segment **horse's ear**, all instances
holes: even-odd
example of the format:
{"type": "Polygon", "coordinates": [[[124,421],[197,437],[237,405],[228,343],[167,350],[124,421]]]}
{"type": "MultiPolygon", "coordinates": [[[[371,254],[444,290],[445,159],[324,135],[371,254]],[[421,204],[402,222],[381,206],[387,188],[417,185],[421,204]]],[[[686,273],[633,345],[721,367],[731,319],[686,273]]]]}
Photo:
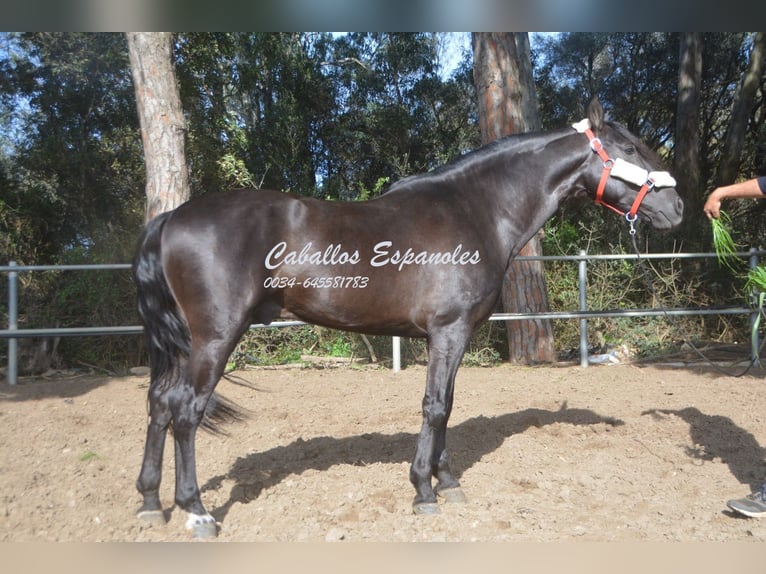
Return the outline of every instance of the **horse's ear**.
{"type": "Polygon", "coordinates": [[[589,103],[587,109],[587,116],[591,124],[591,126],[594,132],[598,132],[602,129],[604,121],[604,111],[602,106],[597,97],[593,97],[589,103]]]}

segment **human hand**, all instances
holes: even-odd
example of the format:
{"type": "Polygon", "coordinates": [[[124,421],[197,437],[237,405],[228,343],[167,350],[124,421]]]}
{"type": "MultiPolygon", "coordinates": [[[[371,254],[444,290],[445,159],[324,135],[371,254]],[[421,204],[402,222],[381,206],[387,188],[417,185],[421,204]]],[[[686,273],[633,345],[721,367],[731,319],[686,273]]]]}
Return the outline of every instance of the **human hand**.
{"type": "Polygon", "coordinates": [[[720,217],[721,201],[720,196],[716,188],[709,196],[706,202],[703,207],[704,212],[709,219],[716,219],[720,217]]]}

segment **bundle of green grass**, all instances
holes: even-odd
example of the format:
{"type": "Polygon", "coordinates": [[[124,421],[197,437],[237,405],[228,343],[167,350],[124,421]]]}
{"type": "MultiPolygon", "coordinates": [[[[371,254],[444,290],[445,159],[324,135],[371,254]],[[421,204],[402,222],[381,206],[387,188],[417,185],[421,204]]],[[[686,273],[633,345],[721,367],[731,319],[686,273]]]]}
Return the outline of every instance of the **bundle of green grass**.
{"type": "MultiPolygon", "coordinates": [[[[736,257],[737,245],[733,240],[729,228],[731,224],[731,218],[722,210],[719,217],[711,219],[713,234],[713,243],[719,264],[727,267],[737,273],[742,264],[742,260],[736,257]]],[[[762,292],[766,291],[766,266],[757,266],[748,270],[746,277],[745,289],[756,289],[762,292]]]]}
{"type": "MultiPolygon", "coordinates": [[[[736,273],[740,272],[737,267],[742,265],[743,261],[735,255],[738,247],[732,238],[729,229],[731,222],[730,217],[721,210],[719,218],[712,219],[713,237],[713,242],[719,264],[727,267],[736,273]]],[[[757,347],[757,337],[766,298],[766,264],[750,268],[745,277],[745,289],[753,292],[757,297],[757,308],[761,309],[751,327],[751,343],[754,349],[757,347]]],[[[760,360],[758,351],[756,350],[754,360],[760,360]]]]}

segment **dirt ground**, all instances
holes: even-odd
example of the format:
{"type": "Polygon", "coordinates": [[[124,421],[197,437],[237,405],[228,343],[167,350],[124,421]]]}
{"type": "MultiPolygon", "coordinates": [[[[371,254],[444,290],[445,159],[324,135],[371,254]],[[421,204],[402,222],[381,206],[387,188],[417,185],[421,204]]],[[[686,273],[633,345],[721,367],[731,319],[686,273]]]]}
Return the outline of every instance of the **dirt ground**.
{"type": "MultiPolygon", "coordinates": [[[[217,389],[247,410],[249,420],[226,427],[226,438],[201,432],[197,439],[198,473],[204,503],[220,524],[220,541],[766,541],[766,520],[741,518],[727,511],[725,501],[745,495],[766,479],[766,379],[761,372],[739,379],[696,367],[641,366],[626,364],[590,366],[461,368],[447,441],[453,464],[469,499],[466,504],[443,504],[440,516],[413,516],[408,471],[419,427],[426,368],[416,365],[396,374],[384,368],[256,369],[236,373],[259,388],[255,391],[223,380],[217,389]]],[[[172,447],[167,448],[162,497],[171,519],[166,526],[146,527],[133,517],[141,499],[134,487],[143,448],[148,377],[70,376],[23,380],[14,388],[0,382],[0,541],[187,541],[183,512],[172,512],[173,484],[172,447]]]]}

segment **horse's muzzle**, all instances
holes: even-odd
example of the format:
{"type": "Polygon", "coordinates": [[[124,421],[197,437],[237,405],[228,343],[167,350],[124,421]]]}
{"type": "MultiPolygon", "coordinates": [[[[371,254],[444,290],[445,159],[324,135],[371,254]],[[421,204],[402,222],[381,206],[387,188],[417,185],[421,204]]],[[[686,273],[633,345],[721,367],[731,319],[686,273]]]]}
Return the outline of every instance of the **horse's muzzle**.
{"type": "Polygon", "coordinates": [[[678,196],[671,205],[673,211],[663,209],[658,211],[651,219],[652,226],[656,229],[662,231],[668,231],[677,227],[681,222],[683,218],[684,205],[683,200],[678,196]]]}

